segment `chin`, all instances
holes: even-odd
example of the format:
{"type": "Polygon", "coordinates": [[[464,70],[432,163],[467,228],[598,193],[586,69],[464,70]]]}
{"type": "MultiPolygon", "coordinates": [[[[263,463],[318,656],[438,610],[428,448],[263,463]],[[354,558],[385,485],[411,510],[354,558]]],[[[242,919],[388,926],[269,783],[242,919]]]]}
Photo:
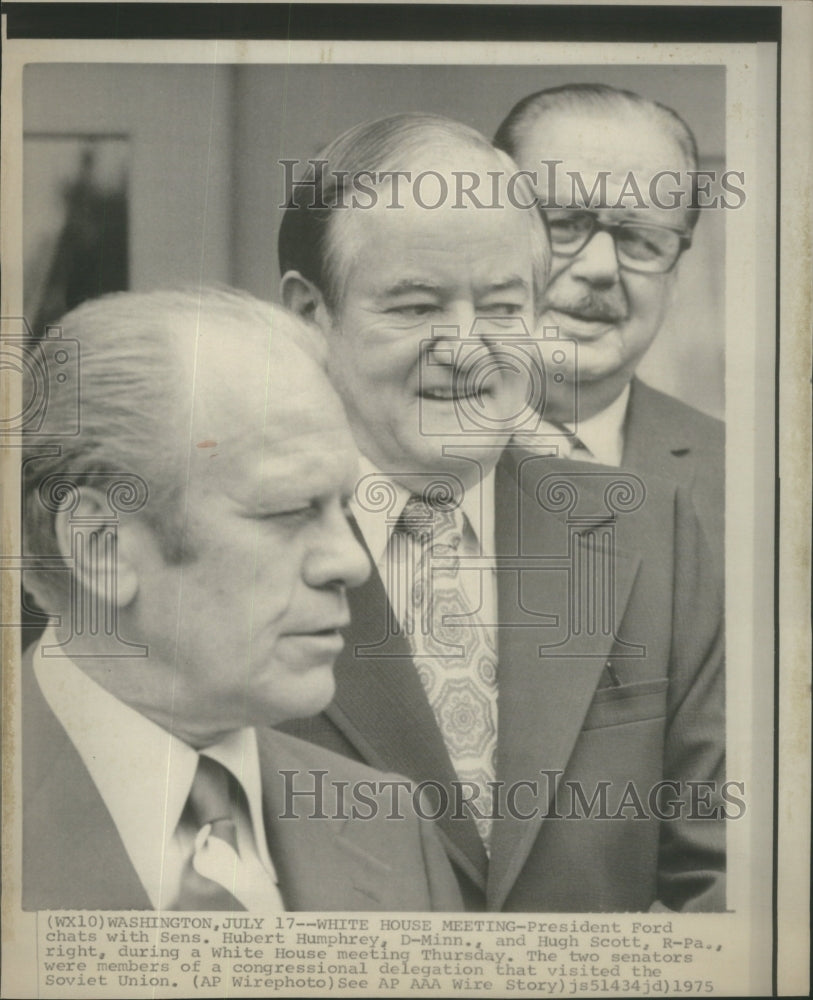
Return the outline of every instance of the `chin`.
{"type": "Polygon", "coordinates": [[[335,683],[331,667],[329,678],[317,680],[311,677],[307,689],[291,695],[279,709],[280,717],[275,721],[282,722],[291,719],[305,718],[316,715],[323,711],[331,702],[335,693],[335,683]]]}
{"type": "Polygon", "coordinates": [[[608,345],[602,345],[605,349],[593,350],[588,346],[580,346],[578,365],[578,381],[597,381],[614,375],[625,365],[626,360],[620,351],[606,349],[608,345]]]}

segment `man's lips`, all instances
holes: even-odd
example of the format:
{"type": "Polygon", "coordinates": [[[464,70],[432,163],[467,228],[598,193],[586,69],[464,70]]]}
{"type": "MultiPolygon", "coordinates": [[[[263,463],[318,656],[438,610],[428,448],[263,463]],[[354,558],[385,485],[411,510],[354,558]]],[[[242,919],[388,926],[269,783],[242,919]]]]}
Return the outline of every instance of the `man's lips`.
{"type": "Polygon", "coordinates": [[[481,401],[492,394],[491,380],[475,368],[473,371],[454,370],[444,375],[442,381],[431,381],[425,380],[419,385],[418,392],[419,398],[431,401],[446,402],[464,400],[481,401]]]}
{"type": "Polygon", "coordinates": [[[306,626],[295,631],[288,631],[285,635],[296,637],[326,636],[333,635],[349,626],[350,622],[349,617],[343,617],[325,626],[321,623],[317,623],[323,627],[310,627],[306,626]]]}
{"type": "Polygon", "coordinates": [[[278,652],[284,651],[285,659],[294,664],[306,667],[321,664],[331,665],[344,646],[344,637],[340,629],[346,626],[347,622],[333,628],[313,631],[291,632],[281,635],[277,645],[278,652]]]}
{"type": "Polygon", "coordinates": [[[489,390],[481,388],[477,389],[463,385],[459,388],[454,386],[445,386],[421,387],[418,395],[421,399],[440,401],[451,401],[465,399],[480,399],[484,396],[490,394],[489,390]]]}
{"type": "Polygon", "coordinates": [[[548,324],[562,328],[587,340],[597,338],[624,321],[625,317],[607,313],[601,314],[572,312],[564,309],[548,308],[545,313],[545,320],[548,324]]]}

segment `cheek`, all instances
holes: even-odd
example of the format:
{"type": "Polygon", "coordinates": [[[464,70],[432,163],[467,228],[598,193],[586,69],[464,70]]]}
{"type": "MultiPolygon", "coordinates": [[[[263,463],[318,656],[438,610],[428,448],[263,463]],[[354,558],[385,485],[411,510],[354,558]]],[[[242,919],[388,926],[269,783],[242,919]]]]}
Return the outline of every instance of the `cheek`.
{"type": "Polygon", "coordinates": [[[417,366],[423,337],[412,333],[401,338],[375,337],[355,338],[342,349],[342,340],[337,340],[329,360],[329,374],[336,387],[364,387],[364,391],[353,397],[353,405],[364,407],[365,395],[383,389],[390,392],[405,384],[417,366]]]}
{"type": "Polygon", "coordinates": [[[552,256],[551,261],[551,266],[550,275],[547,288],[549,289],[554,283],[561,279],[565,280],[571,261],[568,259],[552,256]]]}
{"type": "Polygon", "coordinates": [[[630,303],[633,316],[648,327],[658,325],[665,314],[667,309],[671,286],[671,282],[655,277],[636,276],[630,275],[627,280],[626,287],[627,296],[630,303]]]}

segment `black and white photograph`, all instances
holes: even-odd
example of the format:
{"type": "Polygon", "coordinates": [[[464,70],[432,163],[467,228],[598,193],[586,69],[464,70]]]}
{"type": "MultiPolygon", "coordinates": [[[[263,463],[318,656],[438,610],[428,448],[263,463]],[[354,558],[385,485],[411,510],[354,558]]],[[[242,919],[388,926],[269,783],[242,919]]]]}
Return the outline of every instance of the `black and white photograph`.
{"type": "Polygon", "coordinates": [[[286,37],[276,5],[189,5],[190,18],[140,23],[133,5],[100,5],[86,23],[57,4],[4,4],[2,326],[4,521],[3,583],[4,835],[3,997],[653,995],[790,995],[806,989],[809,786],[805,630],[797,618],[810,526],[799,529],[792,587],[780,587],[786,531],[804,509],[810,446],[793,382],[781,400],[780,361],[804,384],[810,362],[783,325],[799,306],[779,277],[795,273],[779,234],[780,74],[795,64],[785,7],[752,6],[730,33],[700,14],[693,35],[642,6],[638,30],[595,7],[596,25],[573,32],[569,6],[453,8],[472,21],[449,38],[450,8],[426,7],[411,29],[401,5],[293,7],[286,37]],[[790,471],[781,479],[782,428],[796,440],[790,471]],[[797,780],[796,813],[783,797],[797,780]]]}

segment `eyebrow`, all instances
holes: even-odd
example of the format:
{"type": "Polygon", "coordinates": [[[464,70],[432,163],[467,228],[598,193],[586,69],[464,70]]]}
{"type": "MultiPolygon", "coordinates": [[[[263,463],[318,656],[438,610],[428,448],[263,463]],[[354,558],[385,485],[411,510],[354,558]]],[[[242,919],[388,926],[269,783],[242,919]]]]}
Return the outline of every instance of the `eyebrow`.
{"type": "Polygon", "coordinates": [[[412,292],[419,292],[438,293],[442,290],[439,285],[427,279],[404,278],[383,290],[382,296],[392,296],[412,292]]]}
{"type": "Polygon", "coordinates": [[[519,275],[509,275],[497,281],[489,282],[485,289],[488,292],[496,292],[519,287],[526,291],[530,289],[529,283],[526,279],[519,275]]]}

